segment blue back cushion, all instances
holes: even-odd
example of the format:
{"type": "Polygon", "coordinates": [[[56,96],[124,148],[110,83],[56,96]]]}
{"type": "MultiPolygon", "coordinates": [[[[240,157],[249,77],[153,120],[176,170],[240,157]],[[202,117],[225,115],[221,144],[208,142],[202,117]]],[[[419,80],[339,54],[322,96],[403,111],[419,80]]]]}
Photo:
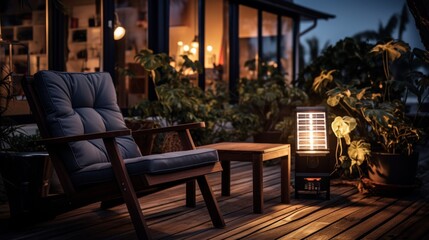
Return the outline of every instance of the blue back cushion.
{"type": "MultiPolygon", "coordinates": [[[[40,99],[42,107],[45,112],[46,120],[50,137],[55,137],[79,135],[90,133],[127,129],[121,112],[117,102],[115,89],[111,77],[108,73],[99,72],[93,73],[72,73],[49,71],[40,71],[34,75],[34,85],[40,99]]],[[[72,173],[91,165],[99,163],[109,162],[106,150],[101,139],[85,141],[72,143],[60,150],[60,157],[65,163],[67,170],[72,173]]],[[[140,151],[131,136],[116,138],[119,150],[123,158],[133,158],[141,156],[140,151]]]]}

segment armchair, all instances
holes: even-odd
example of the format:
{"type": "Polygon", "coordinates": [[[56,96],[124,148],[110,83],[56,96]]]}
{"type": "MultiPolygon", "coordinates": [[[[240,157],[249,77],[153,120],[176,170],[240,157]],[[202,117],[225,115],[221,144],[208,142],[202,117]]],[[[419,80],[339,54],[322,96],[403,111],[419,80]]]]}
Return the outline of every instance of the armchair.
{"type": "Polygon", "coordinates": [[[116,95],[111,76],[107,73],[100,72],[94,73],[72,73],[52,71],[40,71],[32,77],[23,78],[22,85],[43,139],[41,143],[45,144],[65,193],[69,206],[78,207],[94,202],[111,203],[118,199],[123,200],[127,207],[137,235],[141,239],[150,239],[150,233],[140,206],[138,197],[158,191],[178,184],[187,183],[189,188],[187,202],[191,206],[195,199],[192,187],[196,180],[201,191],[214,226],[220,228],[225,226],[224,220],[207,179],[206,174],[222,171],[216,150],[210,149],[196,149],[192,140],[189,128],[204,127],[204,123],[187,124],[183,126],[175,126],[165,129],[148,129],[132,134],[154,134],[160,131],[178,131],[179,135],[184,146],[183,151],[143,156],[126,125],[116,100],[116,95]]]}

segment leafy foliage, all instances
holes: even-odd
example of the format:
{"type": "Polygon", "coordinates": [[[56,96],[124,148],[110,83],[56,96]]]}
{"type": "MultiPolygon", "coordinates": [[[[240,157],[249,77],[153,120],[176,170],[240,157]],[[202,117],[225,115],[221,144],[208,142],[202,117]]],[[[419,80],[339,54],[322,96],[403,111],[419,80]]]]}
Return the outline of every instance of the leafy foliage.
{"type": "Polygon", "coordinates": [[[135,60],[150,74],[153,81],[154,81],[156,94],[158,99],[156,101],[144,100],[132,108],[131,115],[137,115],[143,118],[154,118],[162,125],[171,125],[183,123],[197,122],[204,121],[206,124],[206,129],[198,130],[193,133],[194,139],[198,144],[205,144],[228,139],[229,134],[226,126],[228,122],[227,115],[229,117],[230,107],[227,103],[228,99],[225,86],[220,83],[216,85],[218,89],[210,89],[205,92],[197,86],[193,85],[190,77],[195,75],[201,71],[201,64],[197,61],[192,61],[185,55],[182,56],[184,61],[178,70],[169,63],[173,60],[164,53],[154,54],[150,49],[143,49],[135,56],[135,60]]]}
{"type": "Polygon", "coordinates": [[[13,84],[11,79],[14,77],[14,73],[7,66],[3,66],[1,70],[0,91],[0,152],[10,151],[22,152],[37,151],[42,151],[45,149],[44,146],[35,144],[37,143],[34,142],[40,138],[39,134],[33,135],[29,135],[22,130],[21,126],[16,124],[11,118],[3,115],[6,111],[8,109],[10,100],[12,100],[14,96],[13,84]]]}
{"type": "Polygon", "coordinates": [[[411,49],[405,42],[389,39],[374,45],[349,38],[345,38],[334,46],[329,48],[300,74],[300,78],[303,82],[301,86],[305,88],[310,87],[313,95],[317,97],[313,104],[325,104],[329,106],[333,117],[338,116],[332,124],[333,130],[337,137],[337,163],[336,170],[340,176],[353,177],[362,177],[372,151],[381,151],[411,155],[416,145],[425,141],[425,133],[407,114],[406,103],[409,96],[414,96],[417,100],[417,112],[413,112],[416,116],[422,105],[428,104],[429,89],[428,91],[429,52],[419,49],[411,49]],[[348,150],[343,152],[344,143],[348,150]]]}
{"type": "Polygon", "coordinates": [[[34,135],[29,135],[23,131],[20,127],[16,125],[12,122],[8,123],[2,123],[10,126],[9,128],[2,127],[0,133],[4,136],[0,144],[0,151],[5,152],[25,152],[42,151],[46,150],[44,146],[36,143],[37,140],[40,140],[40,136],[38,133],[34,135]]]}
{"type": "MultiPolygon", "coordinates": [[[[239,103],[237,104],[233,118],[233,127],[238,130],[243,140],[256,133],[277,130],[282,128],[282,126],[287,127],[287,118],[291,112],[289,111],[294,107],[300,105],[306,105],[308,98],[307,94],[303,91],[290,85],[285,81],[285,77],[274,64],[269,64],[265,62],[259,64],[260,68],[259,75],[256,79],[252,78],[244,78],[240,79],[238,87],[239,99],[239,103]],[[282,123],[276,127],[281,121],[282,123]]],[[[254,59],[246,62],[245,65],[248,69],[252,70],[256,64],[254,59]]]]}
{"type": "Polygon", "coordinates": [[[0,117],[6,111],[9,105],[10,100],[13,98],[13,89],[11,79],[13,72],[9,70],[7,66],[2,66],[1,69],[0,90],[0,117]]]}
{"type": "Polygon", "coordinates": [[[13,99],[13,86],[11,80],[13,73],[6,65],[1,67],[0,92],[0,151],[5,151],[14,150],[14,146],[17,144],[14,137],[19,129],[19,127],[15,125],[14,121],[8,117],[2,116],[7,110],[9,106],[9,102],[13,99]]]}
{"type": "MultiPolygon", "coordinates": [[[[362,87],[368,87],[370,84],[368,73],[372,75],[379,75],[372,72],[375,70],[378,71],[373,62],[368,61],[368,53],[372,47],[369,44],[357,41],[351,38],[346,38],[339,41],[336,44],[325,49],[322,55],[313,60],[311,64],[307,66],[300,72],[296,81],[297,86],[309,94],[310,100],[312,105],[320,104],[323,100],[324,96],[320,95],[320,91],[313,92],[312,89],[314,79],[319,76],[321,72],[325,71],[325,75],[332,70],[337,70],[330,73],[335,75],[334,76],[336,80],[345,84],[352,83],[357,86],[362,87]]],[[[329,89],[336,85],[334,82],[326,83],[323,89],[329,89]]]]}
{"type": "MultiPolygon", "coordinates": [[[[419,70],[422,60],[426,61],[424,57],[426,52],[419,50],[413,50],[419,54],[414,54],[405,42],[391,40],[386,43],[380,43],[374,46],[367,45],[368,52],[360,57],[362,62],[357,64],[357,70],[353,72],[345,71],[341,68],[335,69],[320,69],[321,74],[315,78],[313,85],[314,92],[325,98],[327,103],[337,115],[346,115],[356,118],[358,130],[354,135],[356,139],[362,139],[373,144],[373,148],[378,146],[383,148],[386,152],[411,154],[415,144],[422,140],[424,133],[413,125],[412,121],[406,116],[405,101],[410,91],[417,96],[419,104],[423,103],[427,98],[428,93],[427,76],[419,70]],[[355,80],[345,82],[346,78],[355,80]],[[331,75],[326,74],[328,70],[331,75]]],[[[355,59],[356,51],[352,51],[350,58],[355,59]]],[[[320,58],[325,59],[326,55],[320,58]]],[[[338,50],[342,52],[342,48],[338,50]]]]}

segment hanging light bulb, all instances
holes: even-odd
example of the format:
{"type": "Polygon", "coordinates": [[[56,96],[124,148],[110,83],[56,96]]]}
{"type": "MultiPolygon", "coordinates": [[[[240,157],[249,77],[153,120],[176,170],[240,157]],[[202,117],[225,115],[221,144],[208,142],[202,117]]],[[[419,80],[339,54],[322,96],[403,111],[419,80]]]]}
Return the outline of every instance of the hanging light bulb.
{"type": "Polygon", "coordinates": [[[198,36],[196,34],[193,40],[192,39],[191,46],[194,48],[198,48],[199,46],[198,36]]]}
{"type": "Polygon", "coordinates": [[[190,48],[189,45],[184,45],[183,48],[184,51],[187,52],[191,49],[190,48]]]}
{"type": "Polygon", "coordinates": [[[123,38],[126,32],[126,30],[121,26],[119,26],[115,28],[114,33],[114,40],[119,40],[123,38]]]}
{"type": "Polygon", "coordinates": [[[119,40],[123,38],[126,32],[125,28],[123,27],[122,26],[119,20],[118,15],[115,11],[115,23],[114,36],[114,40],[119,40]]]}

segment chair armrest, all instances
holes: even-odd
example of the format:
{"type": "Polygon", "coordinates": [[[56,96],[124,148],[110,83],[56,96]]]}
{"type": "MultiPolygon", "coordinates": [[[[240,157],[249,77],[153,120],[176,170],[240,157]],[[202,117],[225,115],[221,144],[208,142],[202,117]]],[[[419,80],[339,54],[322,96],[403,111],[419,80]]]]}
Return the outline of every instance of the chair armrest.
{"type": "Polygon", "coordinates": [[[130,135],[131,131],[128,129],[124,130],[120,130],[104,132],[97,133],[93,133],[80,135],[61,137],[52,138],[48,138],[36,141],[39,144],[51,145],[55,145],[73,142],[88,140],[99,139],[113,138],[123,136],[130,135]]]}
{"type": "Polygon", "coordinates": [[[199,122],[197,123],[193,123],[181,124],[173,126],[163,127],[159,128],[145,129],[137,130],[132,132],[133,136],[147,135],[151,134],[155,134],[169,132],[175,132],[182,131],[190,129],[204,128],[205,127],[205,123],[203,122],[199,122]]]}

